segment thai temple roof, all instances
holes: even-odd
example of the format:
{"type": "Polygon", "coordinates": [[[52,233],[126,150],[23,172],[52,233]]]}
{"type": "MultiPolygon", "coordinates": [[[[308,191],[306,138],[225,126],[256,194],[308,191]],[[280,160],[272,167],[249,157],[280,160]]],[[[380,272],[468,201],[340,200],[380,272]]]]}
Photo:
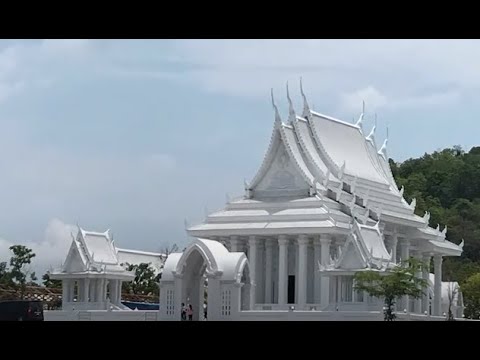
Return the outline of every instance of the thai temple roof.
{"type": "Polygon", "coordinates": [[[87,231],[79,227],[76,238],[72,233],[72,243],[66,258],[62,267],[51,274],[53,278],[57,278],[68,277],[74,275],[78,277],[94,277],[99,276],[122,279],[128,281],[134,278],[133,272],[127,271],[126,267],[130,264],[150,263],[158,274],[161,270],[164,259],[163,254],[116,248],[113,240],[110,231],[100,232],[87,231]]]}
{"type": "Polygon", "coordinates": [[[428,227],[429,213],[422,217],[415,214],[416,199],[409,204],[403,197],[403,188],[399,189],[392,174],[388,160],[387,149],[388,138],[383,141],[383,145],[378,150],[375,135],[376,124],[366,135],[363,130],[364,110],[356,123],[350,123],[310,110],[306,97],[301,86],[304,105],[302,116],[295,112],[288,91],[289,113],[287,121],[283,123],[272,95],[272,103],[275,114],[272,136],[261,166],[250,183],[245,183],[245,197],[227,202],[225,208],[208,215],[202,224],[189,226],[187,230],[191,236],[206,237],[228,235],[266,235],[278,233],[281,229],[286,234],[304,233],[309,234],[328,232],[335,228],[337,232],[349,234],[355,220],[362,225],[372,226],[381,219],[382,223],[408,232],[414,237],[428,241],[433,252],[447,252],[451,255],[461,255],[462,248],[446,240],[446,230],[428,227]]]}

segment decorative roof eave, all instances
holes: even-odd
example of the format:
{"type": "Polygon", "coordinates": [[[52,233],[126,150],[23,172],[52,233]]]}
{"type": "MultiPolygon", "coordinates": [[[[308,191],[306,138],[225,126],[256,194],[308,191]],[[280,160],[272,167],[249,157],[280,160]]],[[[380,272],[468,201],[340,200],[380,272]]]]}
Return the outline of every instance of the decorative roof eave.
{"type": "MultiPolygon", "coordinates": [[[[300,117],[296,116],[296,121],[293,122],[293,127],[296,134],[302,150],[309,162],[313,165],[313,169],[315,170],[315,174],[317,178],[317,182],[321,185],[325,185],[324,184],[327,178],[326,179],[326,175],[320,168],[320,166],[315,159],[308,149],[304,139],[299,128],[298,122],[306,122],[308,127],[308,120],[300,117]]],[[[314,146],[314,139],[311,139],[314,146]]]]}
{"type": "MultiPolygon", "coordinates": [[[[293,143],[292,145],[288,140],[285,129],[289,129],[292,130],[294,137],[295,135],[293,126],[282,124],[280,127],[280,132],[283,143],[288,153],[291,160],[308,185],[317,188],[315,183],[316,179],[314,175],[310,173],[311,172],[306,173],[298,161],[299,161],[292,148],[293,143]]],[[[305,167],[308,172],[308,168],[305,163],[305,167]]],[[[298,151],[302,151],[299,146],[298,151]]]]}
{"type": "Polygon", "coordinates": [[[270,139],[270,143],[261,165],[258,171],[249,185],[249,189],[254,189],[260,182],[267,172],[275,156],[276,149],[280,144],[281,140],[281,136],[279,130],[279,126],[281,122],[279,124],[276,119],[273,129],[272,134],[270,139]]]}
{"type": "Polygon", "coordinates": [[[86,279],[84,278],[92,279],[103,278],[119,280],[130,281],[135,278],[135,274],[131,272],[102,272],[90,271],[71,273],[67,273],[57,271],[50,273],[50,278],[54,280],[71,279],[86,279]]]}

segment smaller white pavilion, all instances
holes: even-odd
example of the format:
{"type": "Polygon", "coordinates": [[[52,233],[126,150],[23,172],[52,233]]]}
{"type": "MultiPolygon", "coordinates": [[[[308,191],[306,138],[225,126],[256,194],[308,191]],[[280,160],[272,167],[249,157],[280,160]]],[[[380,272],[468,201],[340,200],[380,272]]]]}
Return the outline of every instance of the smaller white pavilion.
{"type": "Polygon", "coordinates": [[[126,267],[130,264],[150,263],[157,273],[162,269],[164,258],[163,254],[116,248],[109,229],[104,233],[88,231],[79,228],[76,238],[72,235],[72,243],[62,268],[51,273],[51,279],[62,280],[62,310],[67,311],[74,310],[105,310],[109,309],[120,310],[130,310],[125,306],[121,304],[121,296],[122,282],[133,280],[135,276],[134,272],[127,271],[126,267]]]}

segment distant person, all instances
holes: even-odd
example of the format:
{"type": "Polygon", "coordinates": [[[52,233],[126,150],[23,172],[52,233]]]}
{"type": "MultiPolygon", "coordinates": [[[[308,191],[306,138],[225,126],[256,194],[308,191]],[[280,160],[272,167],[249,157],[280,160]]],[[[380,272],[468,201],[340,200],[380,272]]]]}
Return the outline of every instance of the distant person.
{"type": "Polygon", "coordinates": [[[184,303],[182,303],[181,306],[181,321],[186,321],[186,308],[184,303]]]}
{"type": "Polygon", "coordinates": [[[204,303],[204,319],[207,320],[207,305],[208,304],[204,303]]]}
{"type": "Polygon", "coordinates": [[[189,304],[187,310],[188,320],[191,321],[193,320],[193,308],[191,304],[189,304]]]}

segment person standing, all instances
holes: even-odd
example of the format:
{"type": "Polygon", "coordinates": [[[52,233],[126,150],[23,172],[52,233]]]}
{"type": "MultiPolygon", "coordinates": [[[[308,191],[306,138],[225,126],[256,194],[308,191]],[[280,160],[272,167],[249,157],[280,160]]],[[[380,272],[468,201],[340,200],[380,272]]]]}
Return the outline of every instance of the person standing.
{"type": "Polygon", "coordinates": [[[182,303],[181,306],[181,321],[186,321],[187,318],[186,313],[186,308],[184,303],[182,303]]]}
{"type": "Polygon", "coordinates": [[[187,314],[189,322],[190,321],[194,320],[193,319],[193,308],[191,304],[189,304],[187,310],[186,314],[187,314]]]}

